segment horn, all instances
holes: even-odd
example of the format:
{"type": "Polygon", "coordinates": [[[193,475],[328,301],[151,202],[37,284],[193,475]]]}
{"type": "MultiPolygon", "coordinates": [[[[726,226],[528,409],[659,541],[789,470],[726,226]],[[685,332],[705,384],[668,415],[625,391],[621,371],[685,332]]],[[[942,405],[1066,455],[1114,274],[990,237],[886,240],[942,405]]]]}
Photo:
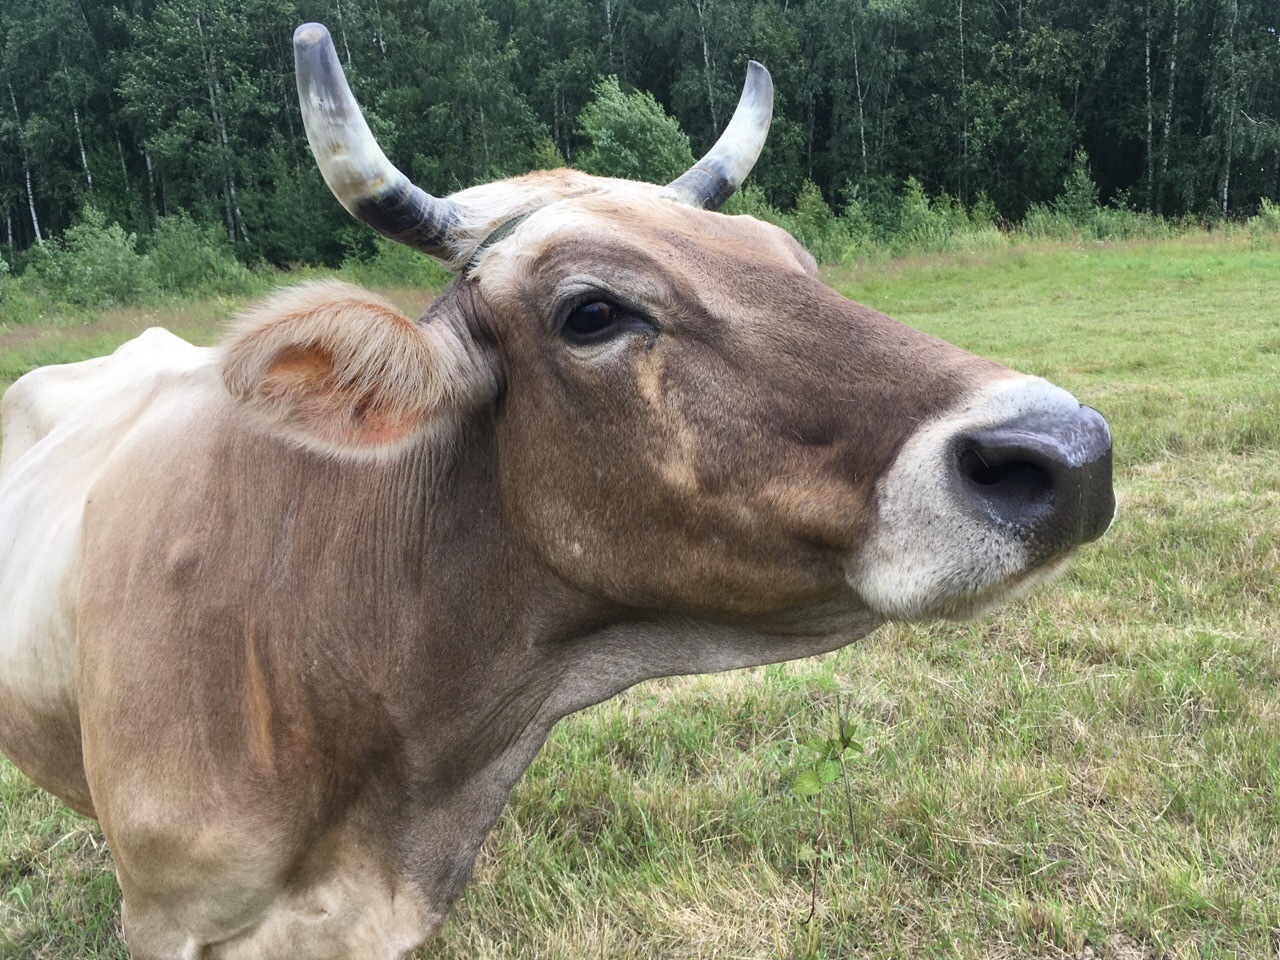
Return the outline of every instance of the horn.
{"type": "Polygon", "coordinates": [[[767,68],[755,61],[750,61],[744,87],[737,107],[728,125],[711,150],[688,171],[668,185],[672,198],[682,203],[715,211],[737,190],[751,171],[764,145],[771,122],[774,88],[767,68]]]}
{"type": "Polygon", "coordinates": [[[300,25],[294,33],[295,68],[299,101],[309,144],[326,184],[345,209],[355,217],[384,236],[446,261],[458,252],[450,236],[459,219],[453,202],[436,198],[416,186],[388,160],[370,131],[344,75],[328,30],[318,22],[300,25]]]}

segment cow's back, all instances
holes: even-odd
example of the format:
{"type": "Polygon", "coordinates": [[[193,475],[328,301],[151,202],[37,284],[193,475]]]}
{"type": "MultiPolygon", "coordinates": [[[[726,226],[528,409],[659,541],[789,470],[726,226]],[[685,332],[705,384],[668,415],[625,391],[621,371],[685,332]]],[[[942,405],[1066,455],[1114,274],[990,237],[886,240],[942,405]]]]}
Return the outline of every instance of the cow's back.
{"type": "Polygon", "coordinates": [[[157,397],[177,381],[211,365],[212,351],[191,345],[164,330],[152,328],[107,357],[35,370],[13,383],[0,402],[0,646],[0,749],[34,780],[82,812],[93,814],[81,763],[80,729],[75,684],[76,654],[76,612],[84,506],[93,483],[135,421],[157,397]]]}

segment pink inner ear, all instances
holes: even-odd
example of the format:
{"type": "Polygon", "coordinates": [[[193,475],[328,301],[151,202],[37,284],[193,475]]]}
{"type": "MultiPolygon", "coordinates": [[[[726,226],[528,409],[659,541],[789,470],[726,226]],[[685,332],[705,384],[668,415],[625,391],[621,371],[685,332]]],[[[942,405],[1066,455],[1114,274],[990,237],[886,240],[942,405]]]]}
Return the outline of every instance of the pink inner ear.
{"type": "Polygon", "coordinates": [[[298,347],[289,347],[281,351],[273,360],[263,376],[264,391],[269,395],[280,397],[293,393],[311,394],[316,392],[332,373],[333,363],[331,354],[315,344],[298,347]]]}
{"type": "Polygon", "coordinates": [[[395,409],[387,404],[382,394],[375,390],[360,396],[351,406],[348,435],[350,442],[358,445],[375,447],[398,444],[414,429],[420,420],[413,412],[395,409]]]}
{"type": "Polygon", "coordinates": [[[266,401],[283,406],[294,425],[313,437],[345,447],[374,448],[394,445],[404,440],[420,421],[415,411],[398,409],[379,389],[371,389],[361,392],[335,380],[333,357],[327,350],[315,344],[285,348],[274,358],[261,379],[257,393],[266,401]]]}

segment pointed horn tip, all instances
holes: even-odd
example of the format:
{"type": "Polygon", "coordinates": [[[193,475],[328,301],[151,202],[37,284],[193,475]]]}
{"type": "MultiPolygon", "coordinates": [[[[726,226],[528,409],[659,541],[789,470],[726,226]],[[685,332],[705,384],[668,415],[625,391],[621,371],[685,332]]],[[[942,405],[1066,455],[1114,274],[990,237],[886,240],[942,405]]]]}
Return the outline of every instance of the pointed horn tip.
{"type": "Polygon", "coordinates": [[[749,60],[747,66],[747,76],[744,88],[744,93],[749,92],[766,91],[771,97],[773,89],[772,79],[769,70],[756,60],[749,60]]]}
{"type": "Polygon", "coordinates": [[[317,22],[309,22],[298,25],[293,36],[293,41],[295,48],[312,47],[332,42],[329,32],[325,26],[317,22]]]}

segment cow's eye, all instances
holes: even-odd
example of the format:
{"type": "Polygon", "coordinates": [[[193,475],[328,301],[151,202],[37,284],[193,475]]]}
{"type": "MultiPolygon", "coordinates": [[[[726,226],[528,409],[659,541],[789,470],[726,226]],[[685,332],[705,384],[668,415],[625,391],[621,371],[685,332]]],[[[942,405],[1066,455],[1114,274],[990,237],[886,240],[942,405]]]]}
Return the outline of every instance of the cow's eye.
{"type": "Polygon", "coordinates": [[[603,338],[609,335],[618,324],[623,315],[622,308],[601,300],[581,305],[570,311],[565,320],[563,328],[565,334],[568,338],[581,341],[589,341],[603,338]]]}
{"type": "Polygon", "coordinates": [[[568,311],[560,325],[560,335],[568,344],[582,346],[602,343],[628,333],[641,333],[651,339],[657,332],[657,325],[639,310],[601,299],[582,302],[568,311]]]}

